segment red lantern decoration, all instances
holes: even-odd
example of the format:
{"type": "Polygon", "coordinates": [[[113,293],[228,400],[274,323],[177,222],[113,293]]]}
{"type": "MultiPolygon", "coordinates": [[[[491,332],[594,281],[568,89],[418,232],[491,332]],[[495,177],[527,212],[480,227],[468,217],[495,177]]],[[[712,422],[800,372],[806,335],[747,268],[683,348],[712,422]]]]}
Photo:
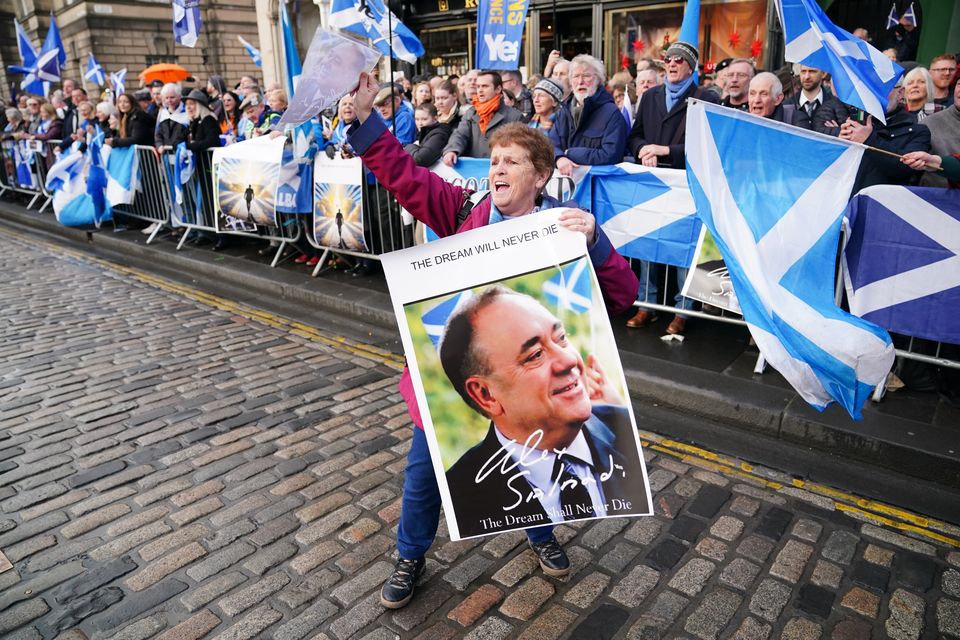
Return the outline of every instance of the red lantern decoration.
{"type": "Polygon", "coordinates": [[[645,49],[645,43],[642,39],[637,39],[633,44],[633,51],[636,53],[642,53],[645,49]]]}
{"type": "Polygon", "coordinates": [[[759,58],[762,51],[763,44],[761,40],[755,39],[751,44],[750,49],[752,58],[759,58]]]}
{"type": "Polygon", "coordinates": [[[624,54],[621,59],[621,69],[628,69],[630,65],[630,57],[625,54],[624,54]]]}
{"type": "Polygon", "coordinates": [[[735,30],[731,32],[731,33],[728,39],[728,42],[732,49],[736,49],[739,48],[741,41],[741,37],[739,33],[735,30]]]}

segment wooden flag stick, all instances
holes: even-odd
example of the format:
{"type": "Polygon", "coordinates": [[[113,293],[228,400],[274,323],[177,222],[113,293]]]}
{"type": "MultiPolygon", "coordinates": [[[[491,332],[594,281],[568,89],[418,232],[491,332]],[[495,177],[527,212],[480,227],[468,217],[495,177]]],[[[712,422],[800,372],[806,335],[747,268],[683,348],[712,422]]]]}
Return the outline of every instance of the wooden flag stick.
{"type": "MultiPolygon", "coordinates": [[[[896,153],[879,148],[867,145],[863,145],[865,149],[871,151],[893,157],[901,160],[904,156],[896,153]]],[[[924,165],[938,171],[943,171],[943,167],[935,167],[929,164],[924,165]]]]}

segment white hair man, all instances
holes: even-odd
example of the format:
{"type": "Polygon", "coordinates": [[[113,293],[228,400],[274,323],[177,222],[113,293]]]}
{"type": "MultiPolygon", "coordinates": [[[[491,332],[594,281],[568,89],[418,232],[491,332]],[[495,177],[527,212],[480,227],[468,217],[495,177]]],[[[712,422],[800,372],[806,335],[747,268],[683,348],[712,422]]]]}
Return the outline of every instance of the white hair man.
{"type": "Polygon", "coordinates": [[[622,118],[612,96],[604,87],[606,78],[603,62],[589,55],[583,54],[575,57],[570,64],[571,95],[563,101],[554,125],[549,131],[549,136],[554,145],[557,169],[562,175],[571,176],[574,168],[582,165],[614,164],[623,160],[627,133],[626,121],[622,118]]]}
{"type": "Polygon", "coordinates": [[[182,94],[180,85],[176,83],[166,83],[161,90],[161,99],[163,106],[158,115],[155,136],[155,146],[161,150],[165,148],[175,148],[178,144],[186,139],[189,120],[182,103],[182,94]]]}

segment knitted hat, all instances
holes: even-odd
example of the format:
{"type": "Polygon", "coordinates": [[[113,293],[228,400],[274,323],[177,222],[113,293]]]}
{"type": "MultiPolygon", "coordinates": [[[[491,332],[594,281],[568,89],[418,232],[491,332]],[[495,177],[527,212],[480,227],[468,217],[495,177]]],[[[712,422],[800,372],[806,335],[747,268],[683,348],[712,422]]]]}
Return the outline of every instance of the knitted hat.
{"type": "Polygon", "coordinates": [[[677,55],[686,61],[692,70],[696,70],[698,62],[698,52],[695,46],[684,42],[678,41],[670,44],[665,54],[666,59],[677,55]]]}
{"type": "Polygon", "coordinates": [[[557,82],[549,78],[544,78],[534,87],[534,91],[540,90],[545,92],[549,95],[559,104],[563,98],[563,89],[557,82]]]}

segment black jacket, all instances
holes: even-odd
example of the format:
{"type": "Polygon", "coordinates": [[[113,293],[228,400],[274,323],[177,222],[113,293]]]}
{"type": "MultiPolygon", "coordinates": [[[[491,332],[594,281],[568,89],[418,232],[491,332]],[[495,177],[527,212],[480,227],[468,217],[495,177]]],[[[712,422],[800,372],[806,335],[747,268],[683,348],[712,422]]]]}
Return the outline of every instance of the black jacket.
{"type": "Polygon", "coordinates": [[[799,92],[789,99],[789,103],[796,107],[795,124],[804,128],[836,137],[839,133],[839,127],[851,116],[849,107],[836,98],[833,94],[824,89],[822,93],[823,100],[814,111],[812,119],[808,114],[805,108],[800,106],[798,102],[803,92],[799,92]],[[838,127],[829,127],[825,124],[830,121],[837,122],[838,127]]]}
{"type": "MultiPolygon", "coordinates": [[[[188,127],[170,117],[156,124],[154,135],[155,146],[160,147],[170,147],[174,148],[187,137],[188,127]]],[[[162,115],[162,109],[159,114],[162,115]]]]}
{"type": "Polygon", "coordinates": [[[405,150],[411,155],[418,166],[429,167],[436,163],[440,158],[443,150],[451,134],[452,130],[449,125],[442,123],[438,123],[421,129],[418,133],[418,142],[405,145],[405,150]]]}
{"type": "MultiPolygon", "coordinates": [[[[873,131],[865,141],[866,145],[892,152],[899,155],[914,151],[929,151],[931,147],[931,135],[929,130],[924,124],[918,124],[916,114],[908,112],[899,105],[895,110],[886,114],[886,125],[874,119],[872,123],[873,131]]],[[[911,169],[895,157],[866,150],[863,155],[854,188],[853,194],[866,187],[881,184],[908,185],[916,184],[924,172],[911,169]]]]}
{"type": "Polygon", "coordinates": [[[113,140],[113,147],[126,147],[134,145],[153,146],[154,138],[155,120],[140,109],[131,113],[127,118],[126,130],[127,136],[123,137],[118,134],[113,140]]]}
{"type": "Polygon", "coordinates": [[[687,99],[692,97],[711,103],[718,103],[715,92],[698,88],[692,84],[687,91],[681,95],[668,113],[666,109],[665,85],[659,85],[648,90],[643,94],[627,144],[627,152],[637,157],[640,148],[649,144],[655,144],[669,146],[670,154],[658,160],[658,165],[681,169],[685,167],[685,135],[687,99]]]}
{"type": "Polygon", "coordinates": [[[220,146],[220,128],[217,119],[212,115],[207,115],[201,119],[195,117],[190,123],[187,139],[187,148],[195,153],[201,151],[211,148],[220,146]]]}
{"type": "Polygon", "coordinates": [[[62,152],[68,149],[73,144],[72,135],[76,132],[80,119],[77,107],[69,108],[64,117],[61,132],[61,142],[59,146],[62,152]]]}

